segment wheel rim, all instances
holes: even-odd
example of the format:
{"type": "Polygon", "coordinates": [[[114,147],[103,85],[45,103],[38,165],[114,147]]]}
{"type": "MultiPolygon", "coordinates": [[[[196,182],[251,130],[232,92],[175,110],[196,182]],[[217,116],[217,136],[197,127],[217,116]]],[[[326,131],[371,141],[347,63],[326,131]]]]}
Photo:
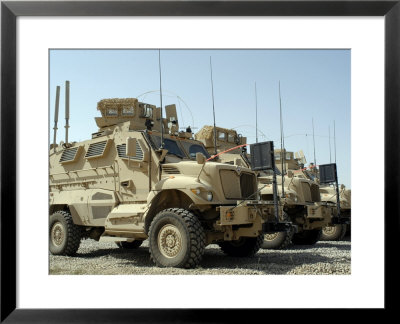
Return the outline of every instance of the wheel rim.
{"type": "Polygon", "coordinates": [[[331,235],[335,234],[336,230],[336,226],[328,226],[324,228],[323,229],[323,233],[326,235],[331,235]]]}
{"type": "Polygon", "coordinates": [[[51,238],[53,245],[59,246],[63,243],[65,235],[63,227],[61,223],[59,222],[58,222],[54,224],[51,231],[51,238]]]}
{"type": "Polygon", "coordinates": [[[264,239],[268,241],[272,241],[276,239],[278,235],[278,232],[270,234],[266,234],[264,235],[264,239]]]}
{"type": "Polygon", "coordinates": [[[157,241],[159,249],[162,255],[168,258],[173,258],[178,255],[182,248],[182,236],[179,230],[175,225],[167,224],[161,228],[160,232],[159,232],[157,241]]]}

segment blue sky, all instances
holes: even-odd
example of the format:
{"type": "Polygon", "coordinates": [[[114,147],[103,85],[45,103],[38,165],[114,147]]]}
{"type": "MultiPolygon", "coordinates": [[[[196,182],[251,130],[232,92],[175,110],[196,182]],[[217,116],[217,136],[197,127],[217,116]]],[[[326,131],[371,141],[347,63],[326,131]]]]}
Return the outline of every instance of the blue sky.
{"type": "MultiPolygon", "coordinates": [[[[257,87],[258,141],[273,140],[275,147],[280,147],[279,91],[278,85],[280,81],[286,150],[294,151],[303,150],[308,162],[313,162],[312,118],[314,125],[317,164],[334,163],[335,157],[333,132],[335,122],[336,146],[336,161],[338,165],[339,182],[351,188],[351,128],[351,74],[351,50],[167,50],[161,50],[163,105],[176,104],[180,126],[195,126],[194,133],[204,125],[213,125],[213,119],[210,70],[210,56],[212,60],[216,125],[235,129],[248,139],[248,143],[254,143],[256,138],[255,121],[256,112],[255,83],[257,87]],[[331,138],[331,149],[329,149],[329,127],[331,138]]],[[[50,102],[50,142],[53,137],[55,93],[58,84],[61,88],[57,143],[65,138],[64,92],[66,79],[70,81],[70,120],[69,139],[78,141],[87,139],[98,130],[93,118],[100,115],[96,108],[97,102],[106,98],[135,98],[159,106],[159,81],[158,50],[50,50],[50,102]]]]}

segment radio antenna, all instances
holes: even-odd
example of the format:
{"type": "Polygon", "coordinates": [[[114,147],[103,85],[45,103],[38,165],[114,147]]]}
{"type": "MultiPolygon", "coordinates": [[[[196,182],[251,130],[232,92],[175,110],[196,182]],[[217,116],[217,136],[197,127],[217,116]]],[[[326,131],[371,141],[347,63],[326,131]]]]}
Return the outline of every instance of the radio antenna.
{"type": "Polygon", "coordinates": [[[257,121],[258,123],[257,108],[257,92],[256,81],[255,84],[255,95],[256,111],[256,143],[258,143],[258,125],[257,121]]]}
{"type": "Polygon", "coordinates": [[[284,151],[284,138],[283,127],[282,110],[281,99],[280,80],[279,82],[279,94],[280,114],[280,120],[281,140],[281,152],[280,156],[281,160],[281,169],[282,189],[282,198],[286,197],[284,195],[284,160],[285,156],[284,151]]]}
{"type": "Polygon", "coordinates": [[[160,149],[163,149],[164,147],[164,129],[163,114],[162,95],[162,83],[161,68],[160,49],[159,50],[159,71],[160,89],[160,106],[161,124],[161,138],[160,149]]]}
{"type": "Polygon", "coordinates": [[[312,117],[312,121],[313,137],[313,144],[314,160],[314,169],[315,169],[317,165],[316,164],[316,158],[315,145],[315,141],[314,128],[314,124],[313,119],[312,117]]]}
{"type": "Polygon", "coordinates": [[[335,162],[336,164],[336,143],[335,128],[335,120],[334,123],[334,150],[335,162]]]}
{"type": "Polygon", "coordinates": [[[329,148],[330,162],[331,164],[331,147],[330,132],[330,126],[328,126],[329,140],[329,148]]]}
{"type": "Polygon", "coordinates": [[[215,155],[217,155],[217,139],[216,130],[215,113],[214,98],[213,83],[212,66],[211,55],[210,57],[210,68],[211,80],[212,98],[213,111],[214,129],[214,141],[215,155]]]}
{"type": "Polygon", "coordinates": [[[65,137],[65,144],[67,147],[68,143],[68,137],[69,119],[69,101],[70,87],[70,82],[68,81],[66,81],[65,86],[66,86],[65,93],[65,117],[66,121],[65,130],[66,128],[65,137]]]}
{"type": "Polygon", "coordinates": [[[53,147],[55,153],[56,151],[56,138],[57,128],[59,109],[59,102],[60,90],[60,86],[57,86],[56,89],[56,95],[55,108],[54,125],[54,132],[53,147]]]}

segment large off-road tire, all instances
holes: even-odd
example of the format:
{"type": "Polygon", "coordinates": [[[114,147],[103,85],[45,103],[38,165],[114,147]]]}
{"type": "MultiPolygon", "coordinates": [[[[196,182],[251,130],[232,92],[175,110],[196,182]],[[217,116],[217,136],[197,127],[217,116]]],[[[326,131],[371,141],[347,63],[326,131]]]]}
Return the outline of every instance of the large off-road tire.
{"type": "MultiPolygon", "coordinates": [[[[292,228],[291,226],[290,230],[282,232],[271,233],[267,234],[264,235],[264,240],[262,246],[263,249],[270,249],[281,250],[286,248],[293,242],[291,242],[294,232],[293,226],[292,228]]],[[[282,220],[286,221],[290,221],[289,217],[285,212],[282,220]]]]}
{"type": "Polygon", "coordinates": [[[313,230],[305,230],[301,232],[297,233],[294,234],[292,238],[292,243],[295,245],[313,245],[320,240],[321,235],[322,231],[321,229],[315,229],[313,230]]]}
{"type": "Polygon", "coordinates": [[[281,250],[285,249],[292,244],[292,237],[294,233],[293,230],[289,230],[291,231],[279,232],[264,235],[264,240],[262,246],[263,249],[268,249],[281,250]]]}
{"type": "Polygon", "coordinates": [[[347,231],[347,227],[346,224],[336,224],[332,226],[327,226],[322,229],[322,232],[320,240],[323,241],[341,241],[344,237],[347,231]]]}
{"type": "Polygon", "coordinates": [[[224,253],[230,256],[239,257],[250,257],[256,254],[259,250],[264,240],[264,235],[262,234],[256,237],[242,237],[238,240],[234,241],[226,241],[218,243],[218,244],[224,253]]]}
{"type": "Polygon", "coordinates": [[[116,243],[119,248],[124,249],[136,249],[140,247],[142,245],[143,241],[141,240],[135,240],[131,242],[121,241],[116,243]]]}
{"type": "Polygon", "coordinates": [[[50,252],[54,255],[63,255],[70,256],[74,255],[77,251],[79,247],[83,233],[82,228],[74,224],[70,213],[66,211],[56,211],[50,216],[49,227],[49,246],[50,252]]]}
{"type": "Polygon", "coordinates": [[[151,223],[149,230],[149,248],[151,258],[156,265],[162,267],[194,268],[199,264],[203,255],[206,241],[204,230],[198,218],[193,214],[185,209],[177,208],[169,208],[158,213],[151,223]]]}

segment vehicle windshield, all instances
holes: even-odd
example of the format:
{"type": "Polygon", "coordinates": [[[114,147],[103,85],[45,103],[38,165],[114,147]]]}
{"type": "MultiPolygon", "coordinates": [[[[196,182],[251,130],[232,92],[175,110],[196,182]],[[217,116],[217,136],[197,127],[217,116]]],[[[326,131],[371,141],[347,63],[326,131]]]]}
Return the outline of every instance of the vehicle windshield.
{"type": "Polygon", "coordinates": [[[310,172],[308,171],[303,172],[305,173],[310,180],[315,181],[316,176],[310,172]]]}
{"type": "MultiPolygon", "coordinates": [[[[185,158],[186,157],[184,153],[181,149],[176,141],[168,138],[164,138],[164,149],[168,150],[168,153],[166,154],[172,154],[181,158],[185,158]]],[[[161,139],[160,136],[152,135],[151,134],[151,138],[154,143],[156,147],[160,147],[161,143],[161,139]]]]}
{"type": "Polygon", "coordinates": [[[211,157],[210,156],[209,154],[203,146],[199,144],[191,142],[185,141],[180,141],[188,156],[192,159],[196,159],[196,153],[200,152],[201,153],[207,158],[211,157]]]}

